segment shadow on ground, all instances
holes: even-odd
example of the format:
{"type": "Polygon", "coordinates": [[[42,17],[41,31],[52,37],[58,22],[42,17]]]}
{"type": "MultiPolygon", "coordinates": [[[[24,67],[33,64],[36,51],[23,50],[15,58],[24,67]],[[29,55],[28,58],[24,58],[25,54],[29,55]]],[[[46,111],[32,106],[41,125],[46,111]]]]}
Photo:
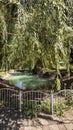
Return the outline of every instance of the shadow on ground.
{"type": "Polygon", "coordinates": [[[17,110],[6,108],[6,109],[2,107],[1,109],[0,107],[0,130],[21,130],[21,127],[35,126],[35,127],[39,126],[44,127],[42,126],[56,125],[63,124],[72,123],[73,125],[73,110],[70,110],[65,113],[65,116],[61,117],[52,116],[47,114],[40,113],[38,117],[38,118],[31,119],[30,117],[25,116],[25,113],[20,114],[17,110]]]}
{"type": "Polygon", "coordinates": [[[20,117],[22,116],[20,114],[17,110],[13,110],[5,109],[1,108],[3,109],[0,109],[0,130],[19,130],[21,123],[21,118],[22,118],[23,121],[24,116],[20,117]]]}
{"type": "Polygon", "coordinates": [[[34,119],[30,119],[32,118],[25,116],[25,114],[24,113],[20,114],[17,110],[14,110],[10,109],[12,110],[5,108],[7,109],[3,108],[0,108],[0,130],[19,130],[21,126],[27,127],[28,126],[41,126],[51,124],[58,123],[62,123],[60,122],[59,122],[55,120],[53,120],[52,117],[51,119],[49,115],[46,119],[46,116],[43,117],[41,114],[38,118],[34,119]]]}

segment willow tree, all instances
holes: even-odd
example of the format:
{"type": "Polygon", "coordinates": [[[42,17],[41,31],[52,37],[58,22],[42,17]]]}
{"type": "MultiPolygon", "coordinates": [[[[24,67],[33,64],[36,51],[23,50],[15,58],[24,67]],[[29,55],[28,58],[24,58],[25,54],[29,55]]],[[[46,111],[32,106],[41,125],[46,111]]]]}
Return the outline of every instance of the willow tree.
{"type": "Polygon", "coordinates": [[[1,47],[2,51],[1,50],[2,54],[2,67],[8,68],[9,65],[10,67],[10,68],[15,66],[17,63],[17,61],[19,65],[19,62],[22,62],[19,60],[23,58],[20,56],[24,55],[21,53],[23,53],[22,48],[23,48],[24,44],[22,47],[21,43],[22,44],[24,43],[22,42],[24,38],[23,34],[24,36],[25,25],[24,20],[25,22],[25,14],[23,9],[21,5],[16,1],[10,1],[6,0],[8,1],[2,1],[0,4],[1,8],[0,9],[1,13],[0,18],[0,23],[1,23],[0,25],[2,29],[0,30],[1,34],[0,37],[1,35],[2,49],[1,47]]]}
{"type": "Polygon", "coordinates": [[[30,36],[36,37],[38,45],[39,45],[39,59],[43,60],[42,61],[43,67],[51,68],[51,67],[56,69],[57,74],[57,78],[58,90],[60,86],[59,78],[58,76],[60,75],[59,68],[59,62],[61,61],[65,62],[67,67],[68,73],[69,75],[69,70],[70,52],[70,47],[72,44],[72,42],[70,42],[73,37],[73,33],[72,26],[70,24],[69,18],[67,14],[65,13],[69,13],[68,7],[65,4],[63,0],[58,1],[56,0],[52,1],[44,0],[37,0],[37,2],[35,2],[34,7],[32,4],[32,8],[29,8],[29,10],[31,10],[32,19],[30,16],[31,20],[27,23],[27,27],[29,27],[29,35],[31,31],[32,32],[30,36]]]}
{"type": "Polygon", "coordinates": [[[6,64],[6,68],[8,66],[11,68],[24,68],[28,66],[29,68],[33,68],[35,65],[37,61],[37,59],[40,59],[42,63],[43,67],[48,68],[53,68],[56,70],[57,74],[58,77],[59,73],[59,63],[60,61],[64,61],[67,65],[68,71],[69,71],[70,52],[69,50],[70,46],[73,46],[72,42],[73,40],[73,34],[72,25],[69,20],[72,14],[72,10],[70,10],[69,5],[66,4],[66,1],[60,0],[59,1],[55,0],[51,1],[52,0],[36,0],[38,1],[32,0],[30,1],[26,0],[27,1],[20,0],[22,1],[16,0],[6,0],[0,2],[0,26],[1,28],[0,33],[2,53],[2,61],[3,68],[6,64]]]}
{"type": "MultiPolygon", "coordinates": [[[[73,28],[73,1],[69,0],[70,1],[66,0],[65,0],[65,4],[67,8],[66,15],[68,19],[67,22],[70,27],[73,28]]],[[[70,52],[72,54],[71,50],[72,52],[73,50],[73,34],[72,37],[69,33],[69,36],[67,40],[66,41],[68,44],[69,49],[68,50],[68,58],[70,56],[70,52]]],[[[73,59],[69,58],[69,62],[71,62],[71,60],[73,59]]],[[[71,55],[71,57],[72,57],[72,56],[71,55]]]]}
{"type": "Polygon", "coordinates": [[[42,60],[43,64],[43,66],[57,66],[56,63],[60,63],[59,62],[62,58],[65,62],[69,62],[65,59],[67,59],[67,50],[69,49],[68,47],[69,39],[72,38],[73,34],[73,32],[72,28],[69,24],[68,17],[66,14],[68,12],[68,8],[65,5],[64,1],[59,1],[59,2],[55,0],[56,1],[39,0],[41,1],[37,0],[35,3],[31,4],[32,2],[29,1],[28,9],[27,7],[26,10],[31,13],[28,14],[30,15],[30,19],[27,23],[28,32],[30,36],[31,36],[35,37],[39,46],[40,52],[39,50],[40,54],[39,56],[42,60]],[[31,35],[30,34],[31,31],[31,35]],[[68,42],[65,42],[66,41],[68,42]]]}

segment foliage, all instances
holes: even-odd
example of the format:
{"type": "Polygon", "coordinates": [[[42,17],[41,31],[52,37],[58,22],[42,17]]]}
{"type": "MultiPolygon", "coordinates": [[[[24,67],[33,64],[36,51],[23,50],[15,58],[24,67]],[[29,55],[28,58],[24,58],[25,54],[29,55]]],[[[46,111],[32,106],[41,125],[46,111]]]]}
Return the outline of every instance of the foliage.
{"type": "Polygon", "coordinates": [[[26,115],[33,117],[37,117],[38,114],[41,110],[40,104],[39,106],[35,101],[26,101],[22,104],[23,110],[24,111],[26,115]]]}
{"type": "MultiPolygon", "coordinates": [[[[17,103],[16,100],[13,98],[12,97],[10,104],[11,107],[14,108],[18,109],[19,107],[18,101],[17,103]]],[[[8,100],[8,102],[9,102],[9,101],[8,100]]]]}
{"type": "Polygon", "coordinates": [[[56,81],[56,89],[59,91],[61,89],[61,85],[60,80],[57,76],[56,81]]]}
{"type": "Polygon", "coordinates": [[[61,116],[64,114],[64,111],[66,107],[66,104],[63,102],[56,102],[54,105],[54,110],[56,114],[56,115],[61,116]]]}
{"type": "Polygon", "coordinates": [[[6,72],[2,71],[0,73],[0,77],[4,75],[5,75],[6,72]]]}
{"type": "Polygon", "coordinates": [[[4,106],[4,102],[0,100],[0,106],[4,106]]]}
{"type": "Polygon", "coordinates": [[[44,102],[43,102],[41,106],[41,111],[48,114],[50,113],[50,103],[44,102]]]}
{"type": "Polygon", "coordinates": [[[67,105],[73,107],[73,93],[69,93],[71,94],[68,94],[66,98],[67,102],[67,105]]]}
{"type": "Polygon", "coordinates": [[[54,111],[57,115],[62,116],[63,115],[65,110],[67,109],[65,108],[73,107],[73,94],[71,93],[70,92],[67,96],[66,94],[65,101],[64,100],[59,102],[56,102],[54,105],[54,111]]]}
{"type": "Polygon", "coordinates": [[[61,61],[65,62],[67,66],[68,73],[69,75],[69,69],[70,65],[69,64],[71,59],[70,58],[70,50],[73,46],[73,20],[72,18],[73,14],[72,5],[73,7],[73,3],[72,1],[62,0],[52,0],[54,1],[46,0],[37,0],[35,3],[35,0],[27,1],[25,1],[21,0],[19,3],[19,0],[6,0],[2,1],[2,0],[0,2],[0,53],[1,51],[0,56],[1,61],[0,63],[0,67],[7,69],[13,68],[18,69],[23,69],[27,67],[30,69],[33,69],[38,59],[40,59],[44,68],[53,68],[56,70],[57,74],[60,74],[59,69],[59,62],[61,61]]]}

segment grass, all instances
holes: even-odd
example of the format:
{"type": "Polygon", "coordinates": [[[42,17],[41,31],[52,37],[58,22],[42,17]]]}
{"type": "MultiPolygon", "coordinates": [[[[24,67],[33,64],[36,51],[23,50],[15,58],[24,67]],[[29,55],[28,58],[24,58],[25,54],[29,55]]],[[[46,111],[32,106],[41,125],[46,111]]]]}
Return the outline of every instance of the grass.
{"type": "Polygon", "coordinates": [[[4,76],[6,73],[5,71],[1,71],[0,73],[0,77],[4,76]]]}

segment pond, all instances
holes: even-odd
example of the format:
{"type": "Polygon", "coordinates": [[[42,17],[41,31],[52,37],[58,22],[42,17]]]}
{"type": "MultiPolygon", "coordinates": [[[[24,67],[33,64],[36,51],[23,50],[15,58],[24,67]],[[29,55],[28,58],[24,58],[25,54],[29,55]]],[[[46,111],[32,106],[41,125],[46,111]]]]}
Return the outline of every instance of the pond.
{"type": "Polygon", "coordinates": [[[50,83],[48,78],[42,78],[37,75],[33,75],[29,73],[16,72],[16,73],[11,74],[11,75],[7,80],[8,83],[17,87],[24,89],[24,90],[29,89],[41,89],[42,87],[42,89],[49,86],[50,83]]]}

